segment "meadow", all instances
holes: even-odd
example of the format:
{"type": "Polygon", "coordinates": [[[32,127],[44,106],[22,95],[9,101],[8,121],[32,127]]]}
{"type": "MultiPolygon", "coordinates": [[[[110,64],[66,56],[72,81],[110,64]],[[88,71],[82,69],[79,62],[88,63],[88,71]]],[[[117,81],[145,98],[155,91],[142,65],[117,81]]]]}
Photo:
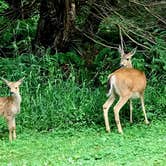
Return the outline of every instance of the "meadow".
{"type": "Polygon", "coordinates": [[[165,128],[166,124],[166,121],[152,121],[149,127],[142,123],[130,125],[129,123],[123,126],[125,135],[121,135],[117,133],[117,129],[115,127],[109,134],[105,132],[105,130],[102,126],[85,127],[77,129],[73,129],[61,130],[55,129],[49,132],[38,132],[30,130],[25,130],[18,133],[18,139],[10,143],[6,137],[1,138],[0,142],[1,146],[0,153],[0,165],[5,166],[9,165],[14,166],[54,166],[58,165],[63,166],[72,165],[79,166],[115,166],[124,165],[139,166],[143,165],[152,166],[164,166],[166,163],[166,132],[165,128]]]}
{"type": "MultiPolygon", "coordinates": [[[[84,77],[88,78],[86,71],[81,73],[81,70],[75,70],[75,66],[70,66],[70,72],[64,72],[61,67],[57,64],[54,56],[44,56],[40,58],[30,55],[26,55],[13,58],[1,58],[0,65],[1,76],[9,80],[16,80],[24,76],[26,77],[20,88],[22,97],[21,112],[17,117],[17,140],[10,143],[8,139],[8,132],[5,120],[1,116],[0,121],[0,165],[5,166],[57,166],[69,165],[106,166],[133,165],[137,166],[142,165],[166,165],[166,132],[165,128],[166,124],[165,117],[165,86],[159,82],[148,78],[148,85],[145,94],[145,104],[150,125],[144,125],[144,119],[139,101],[134,101],[133,124],[129,124],[129,106],[127,105],[121,110],[120,114],[124,135],[118,134],[114,119],[112,107],[109,114],[111,129],[111,133],[106,133],[105,129],[102,109],[102,105],[106,99],[105,90],[105,85],[96,87],[92,80],[85,79],[84,77]]],[[[8,90],[5,84],[0,80],[1,92],[1,96],[8,95],[8,90]]]]}

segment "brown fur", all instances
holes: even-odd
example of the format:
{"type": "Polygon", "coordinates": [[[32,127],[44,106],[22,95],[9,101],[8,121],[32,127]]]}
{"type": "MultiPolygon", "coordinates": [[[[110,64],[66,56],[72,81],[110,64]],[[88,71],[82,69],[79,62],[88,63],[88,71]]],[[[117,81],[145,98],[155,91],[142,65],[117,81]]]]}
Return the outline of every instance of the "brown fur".
{"type": "Polygon", "coordinates": [[[10,89],[10,91],[12,94],[12,96],[4,97],[0,97],[0,116],[3,116],[6,120],[8,124],[9,134],[9,140],[12,141],[12,139],[16,139],[16,129],[15,118],[16,114],[20,112],[21,97],[19,91],[19,87],[22,82],[23,79],[18,80],[20,81],[14,82],[10,82],[4,79],[2,80],[7,84],[10,89]]]}
{"type": "Polygon", "coordinates": [[[120,110],[129,99],[130,103],[130,121],[132,124],[132,98],[140,98],[141,100],[142,109],[145,117],[145,121],[147,125],[149,123],[147,119],[145,110],[144,101],[144,91],[146,87],[146,77],[144,73],[142,71],[132,68],[131,58],[134,54],[136,50],[136,49],[128,54],[124,54],[124,51],[120,49],[121,57],[121,62],[120,62],[123,67],[110,74],[108,78],[109,79],[110,89],[107,96],[109,96],[108,100],[104,103],[103,108],[104,117],[106,129],[110,133],[110,129],[108,117],[108,112],[115,99],[115,96],[119,96],[119,100],[117,104],[115,105],[114,110],[115,120],[118,128],[118,132],[123,133],[119,117],[119,112],[120,110]]]}
{"type": "Polygon", "coordinates": [[[142,93],[144,90],[146,86],[146,77],[144,73],[144,72],[131,68],[122,68],[117,70],[112,74],[115,75],[116,79],[116,84],[119,89],[121,93],[118,95],[123,96],[125,96],[128,90],[130,94],[131,93],[137,92],[142,93]]]}

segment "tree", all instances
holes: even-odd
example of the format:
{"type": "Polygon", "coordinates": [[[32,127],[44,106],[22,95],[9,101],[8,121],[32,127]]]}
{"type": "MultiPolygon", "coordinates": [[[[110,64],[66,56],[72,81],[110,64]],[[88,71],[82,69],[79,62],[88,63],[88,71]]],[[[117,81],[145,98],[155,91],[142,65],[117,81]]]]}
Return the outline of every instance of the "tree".
{"type": "Polygon", "coordinates": [[[53,52],[58,51],[65,51],[68,47],[68,45],[70,41],[70,36],[72,32],[75,16],[75,5],[74,1],[70,0],[50,0],[44,1],[46,0],[41,0],[40,9],[40,17],[37,29],[36,37],[35,42],[36,45],[39,46],[41,45],[47,48],[50,47],[53,52]]]}
{"type": "MultiPolygon", "coordinates": [[[[23,19],[31,17],[33,13],[34,15],[39,13],[39,19],[37,27],[36,36],[32,43],[36,51],[41,45],[45,48],[51,48],[52,53],[58,51],[66,52],[70,47],[73,42],[76,46],[80,43],[80,47],[82,47],[84,42],[88,38],[89,45],[94,45],[94,41],[95,42],[105,47],[116,48],[119,42],[119,32],[118,28],[121,28],[123,34],[128,40],[137,45],[146,49],[150,49],[147,43],[148,42],[154,45],[156,44],[155,39],[155,35],[152,34],[152,30],[149,30],[149,24],[153,25],[156,19],[160,27],[165,27],[165,21],[163,17],[164,15],[164,6],[165,2],[154,2],[152,0],[146,5],[144,0],[140,1],[132,1],[131,0],[129,4],[128,1],[110,0],[46,0],[32,0],[34,1],[26,0],[25,1],[19,0],[4,0],[9,4],[9,8],[5,11],[3,16],[10,18],[9,23],[18,19],[23,19]],[[147,28],[145,28],[145,22],[149,23],[147,28]],[[76,41],[80,41],[77,44],[76,41]],[[144,45],[141,43],[145,43],[144,45]]],[[[1,26],[1,31],[2,33],[2,28],[7,26],[1,26]]],[[[81,54],[79,50],[77,51],[81,54]]],[[[94,51],[90,51],[90,53],[94,51]]]]}

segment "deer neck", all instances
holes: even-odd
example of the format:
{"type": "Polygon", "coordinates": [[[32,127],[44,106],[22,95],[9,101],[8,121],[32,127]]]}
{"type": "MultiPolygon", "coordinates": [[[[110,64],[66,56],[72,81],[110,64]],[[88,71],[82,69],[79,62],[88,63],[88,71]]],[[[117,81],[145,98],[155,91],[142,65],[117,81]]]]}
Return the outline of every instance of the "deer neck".
{"type": "Polygon", "coordinates": [[[133,68],[132,64],[128,64],[127,66],[124,66],[124,68],[133,68]]]}
{"type": "Polygon", "coordinates": [[[21,101],[21,97],[20,94],[15,94],[11,96],[11,97],[13,101],[16,105],[20,106],[21,101]]]}
{"type": "Polygon", "coordinates": [[[126,68],[133,68],[133,66],[131,65],[126,68]]]}

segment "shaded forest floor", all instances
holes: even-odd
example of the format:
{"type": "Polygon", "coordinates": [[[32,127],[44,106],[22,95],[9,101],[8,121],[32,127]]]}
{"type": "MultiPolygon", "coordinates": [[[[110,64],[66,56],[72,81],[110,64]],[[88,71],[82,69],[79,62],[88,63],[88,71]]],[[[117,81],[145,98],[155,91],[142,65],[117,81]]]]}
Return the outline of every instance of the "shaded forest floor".
{"type": "Polygon", "coordinates": [[[146,165],[166,165],[166,121],[156,121],[152,122],[149,126],[144,125],[143,123],[130,125],[131,124],[125,124],[124,128],[124,135],[119,135],[116,128],[113,128],[112,132],[109,134],[105,132],[104,128],[99,127],[89,128],[81,128],[76,131],[73,129],[69,129],[62,131],[43,132],[41,133],[27,130],[21,133],[18,133],[18,139],[10,144],[7,138],[7,132],[0,140],[0,166],[8,166],[6,165],[14,166],[59,166],[64,165],[68,166],[71,165],[96,166],[133,165],[139,166],[146,165]]]}

